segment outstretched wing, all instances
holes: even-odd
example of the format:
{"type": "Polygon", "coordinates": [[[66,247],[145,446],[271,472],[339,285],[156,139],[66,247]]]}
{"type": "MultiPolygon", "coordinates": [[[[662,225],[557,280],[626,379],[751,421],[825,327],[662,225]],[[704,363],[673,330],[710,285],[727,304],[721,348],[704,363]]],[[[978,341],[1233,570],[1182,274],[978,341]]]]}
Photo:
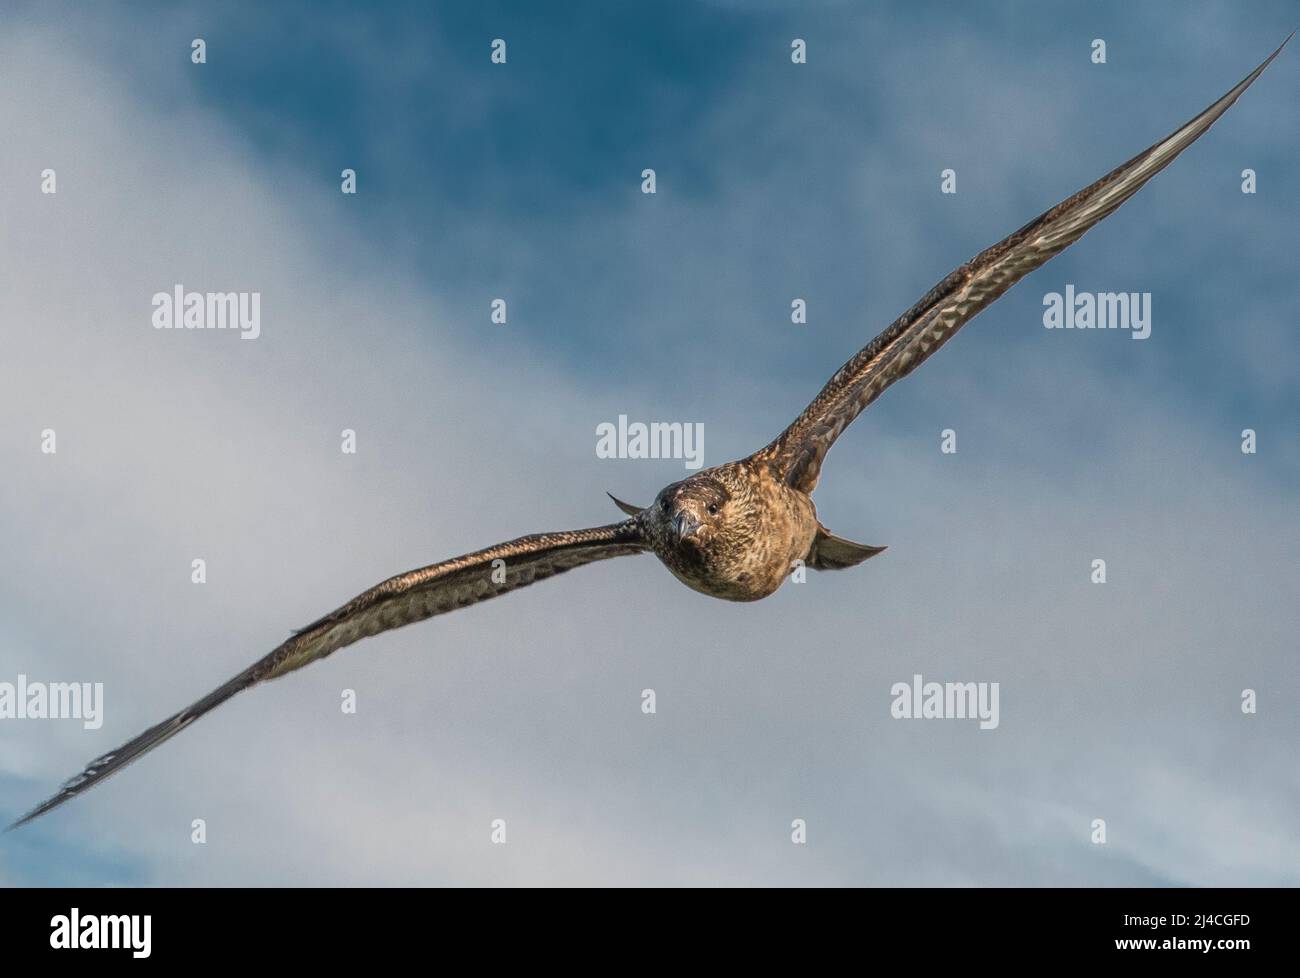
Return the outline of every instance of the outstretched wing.
{"type": "Polygon", "coordinates": [[[1030,272],[1047,262],[1120,206],[1202,134],[1233,104],[1283,48],[1286,40],[1270,57],[1224,96],[1166,138],[1051,209],[949,274],[917,303],[849,361],[830,380],[808,407],[777,439],[753,456],[794,487],[810,493],[815,488],[825,454],[844,429],[890,385],[912,372],[972,318],[1030,272]]]}
{"type": "Polygon", "coordinates": [[[587,563],[641,552],[647,549],[635,520],[577,531],[531,535],[390,578],[294,634],[272,652],[206,696],[114,750],[92,761],[81,773],[64,784],[57,793],[10,826],[15,829],[90,788],[171,737],[237,693],[263,681],[277,678],[361,639],[504,594],[587,563]]]}

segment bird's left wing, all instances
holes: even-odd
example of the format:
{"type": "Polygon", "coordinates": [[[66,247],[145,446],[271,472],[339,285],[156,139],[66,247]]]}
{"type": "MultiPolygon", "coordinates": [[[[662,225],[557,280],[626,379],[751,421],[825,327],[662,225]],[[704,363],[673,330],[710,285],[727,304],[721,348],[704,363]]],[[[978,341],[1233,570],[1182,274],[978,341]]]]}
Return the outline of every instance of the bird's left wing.
{"type": "Polygon", "coordinates": [[[85,791],[176,734],[233,695],[260,682],[279,677],[361,639],[504,594],[587,563],[646,551],[638,523],[631,521],[583,530],[531,535],[390,578],[296,633],[266,656],[206,696],[114,750],[92,761],[81,773],[64,784],[58,792],[11,826],[20,826],[85,791]]]}
{"type": "Polygon", "coordinates": [[[915,305],[846,363],[831,379],[807,408],[777,439],[751,457],[792,486],[808,493],[815,488],[825,454],[844,429],[891,384],[908,375],[950,339],[962,326],[1030,272],[1044,264],[1119,207],[1201,135],[1234,103],[1280,52],[1287,42],[1224,96],[1166,138],[1051,209],[949,274],[915,305]]]}

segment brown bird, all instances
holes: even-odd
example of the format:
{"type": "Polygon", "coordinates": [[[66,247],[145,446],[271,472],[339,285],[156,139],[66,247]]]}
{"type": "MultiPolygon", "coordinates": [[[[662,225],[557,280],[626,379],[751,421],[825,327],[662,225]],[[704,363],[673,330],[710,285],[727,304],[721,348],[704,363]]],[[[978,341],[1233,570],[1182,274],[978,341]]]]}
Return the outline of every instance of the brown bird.
{"type": "Polygon", "coordinates": [[[820,524],[811,497],[827,452],[846,427],[890,385],[913,371],[975,315],[1118,208],[1221,117],[1282,50],[1290,36],[1268,59],[1217,101],[1170,135],[954,270],[841,368],[796,420],[770,444],[746,458],[704,470],[663,489],[646,509],[613,500],[630,517],[623,522],[587,529],[528,536],[390,578],[297,632],[259,661],[195,703],[93,762],[10,828],[26,823],[86,790],[154,748],[238,692],[305,666],[361,639],[507,593],[585,564],[650,551],[682,582],[703,594],[734,601],[754,601],[772,594],[799,563],[822,571],[855,566],[885,549],[841,540],[820,524]]]}

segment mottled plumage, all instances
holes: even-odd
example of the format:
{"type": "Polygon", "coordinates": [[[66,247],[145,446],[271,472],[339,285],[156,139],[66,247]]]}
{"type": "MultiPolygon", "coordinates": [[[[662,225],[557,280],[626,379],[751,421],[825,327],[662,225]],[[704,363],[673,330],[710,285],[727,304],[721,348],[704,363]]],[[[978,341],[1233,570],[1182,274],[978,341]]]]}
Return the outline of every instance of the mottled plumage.
{"type": "Polygon", "coordinates": [[[981,310],[1109,215],[1210,127],[1281,51],[1281,47],[1228,93],[1177,131],[953,271],[840,369],[796,420],[770,444],[748,458],[703,470],[662,490],[652,505],[644,509],[614,500],[630,517],[623,522],[590,529],[528,536],[388,579],[298,632],[256,663],[197,702],[97,760],[15,824],[23,824],[79,794],[153,748],[241,690],[292,671],[366,637],[488,599],[588,563],[650,550],[679,580],[701,593],[728,600],[753,601],[775,592],[799,560],[819,571],[853,566],[884,550],[836,538],[819,523],[811,497],[828,449],[853,419],[891,384],[913,371],[981,310]]]}
{"type": "Polygon", "coordinates": [[[1290,37],[1258,67],[1227,93],[1172,134],[1046,212],[949,274],[843,366],[794,422],[756,457],[770,461],[788,483],[810,493],[815,487],[826,452],[852,420],[894,382],[908,375],[945,343],[971,318],[1007,291],[1012,285],[1059,253],[1120,206],[1202,134],[1239,98],[1289,41],[1290,37]]]}

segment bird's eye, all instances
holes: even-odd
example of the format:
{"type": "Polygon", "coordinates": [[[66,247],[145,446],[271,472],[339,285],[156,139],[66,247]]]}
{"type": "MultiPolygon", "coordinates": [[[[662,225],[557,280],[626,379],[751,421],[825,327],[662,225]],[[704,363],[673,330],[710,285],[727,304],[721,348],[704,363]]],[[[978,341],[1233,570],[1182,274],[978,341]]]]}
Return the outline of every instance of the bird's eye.
{"type": "Polygon", "coordinates": [[[715,503],[710,503],[707,508],[707,512],[711,515],[716,515],[718,512],[718,505],[715,503]]]}
{"type": "Polygon", "coordinates": [[[666,497],[660,500],[660,507],[663,512],[668,512],[669,508],[669,501],[666,497]]]}

